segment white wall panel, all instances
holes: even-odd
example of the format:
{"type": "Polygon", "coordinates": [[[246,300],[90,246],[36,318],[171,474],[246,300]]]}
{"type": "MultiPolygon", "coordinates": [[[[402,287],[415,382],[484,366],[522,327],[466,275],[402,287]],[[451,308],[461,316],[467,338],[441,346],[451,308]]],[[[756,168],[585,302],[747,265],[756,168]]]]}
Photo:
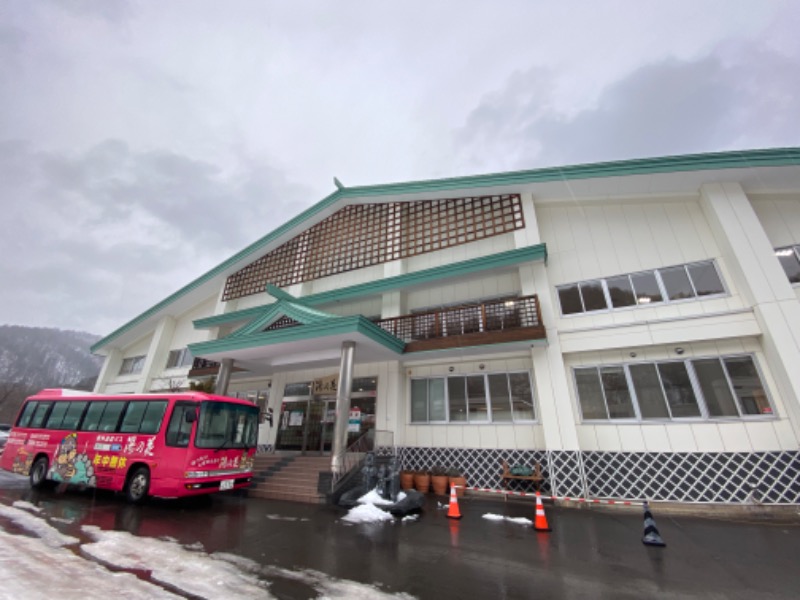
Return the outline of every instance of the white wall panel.
{"type": "Polygon", "coordinates": [[[597,438],[595,427],[591,425],[581,425],[576,428],[580,449],[584,451],[596,451],[600,449],[597,438]]]}
{"type": "Polygon", "coordinates": [[[619,427],[612,425],[597,425],[595,427],[598,445],[598,450],[605,451],[621,451],[623,448],[620,438],[619,431],[619,427]]]}
{"type": "Polygon", "coordinates": [[[781,450],[781,445],[775,432],[775,421],[769,421],[765,422],[746,422],[745,426],[753,451],[766,451],[781,450]]]}
{"type": "Polygon", "coordinates": [[[692,427],[698,450],[702,452],[725,452],[725,447],[719,429],[716,423],[702,423],[700,424],[693,424],[692,427]]]}
{"type": "Polygon", "coordinates": [[[744,452],[751,451],[752,447],[744,423],[720,423],[719,430],[725,447],[725,451],[730,452],[744,452]]]}
{"type": "Polygon", "coordinates": [[[668,452],[672,450],[671,443],[667,431],[667,425],[655,424],[644,424],[642,427],[642,433],[645,447],[648,452],[668,452]]]}
{"type": "Polygon", "coordinates": [[[618,426],[618,430],[621,446],[624,451],[634,451],[639,452],[646,451],[646,446],[641,426],[635,425],[628,425],[626,426],[618,426]]]}
{"type": "Polygon", "coordinates": [[[670,450],[674,452],[692,452],[697,451],[697,444],[691,426],[687,424],[679,424],[671,423],[666,428],[667,435],[669,439],[670,446],[670,450]]]}

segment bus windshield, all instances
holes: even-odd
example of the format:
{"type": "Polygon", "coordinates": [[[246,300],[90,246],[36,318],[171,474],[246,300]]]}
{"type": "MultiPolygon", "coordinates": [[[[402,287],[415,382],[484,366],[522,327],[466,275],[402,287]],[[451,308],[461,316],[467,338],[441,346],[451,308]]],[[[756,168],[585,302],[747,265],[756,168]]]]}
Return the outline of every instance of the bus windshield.
{"type": "Polygon", "coordinates": [[[249,449],[256,445],[259,409],[256,405],[250,406],[212,401],[202,402],[199,417],[195,442],[195,446],[199,448],[211,448],[219,450],[234,448],[242,448],[249,449]]]}

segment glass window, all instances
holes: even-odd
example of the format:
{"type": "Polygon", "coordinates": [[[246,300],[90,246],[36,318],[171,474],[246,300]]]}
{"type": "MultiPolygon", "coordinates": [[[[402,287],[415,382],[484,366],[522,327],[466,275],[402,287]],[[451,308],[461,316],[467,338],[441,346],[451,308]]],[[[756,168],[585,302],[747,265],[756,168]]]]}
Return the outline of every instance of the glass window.
{"type": "Polygon", "coordinates": [[[613,308],[618,308],[636,305],[636,300],[632,285],[629,276],[626,275],[622,276],[609,278],[606,280],[613,308]]]}
{"type": "Polygon", "coordinates": [[[790,246],[786,248],[780,248],[775,250],[775,255],[779,260],[788,278],[791,283],[800,283],[800,261],[798,258],[796,250],[790,246]]]}
{"type": "Polygon", "coordinates": [[[187,447],[189,444],[192,426],[192,423],[186,421],[186,413],[198,410],[194,404],[182,403],[178,403],[175,407],[169,422],[166,434],[166,444],[170,446],[187,447]]]}
{"type": "Polygon", "coordinates": [[[687,265],[687,269],[693,283],[697,295],[702,296],[718,294],[723,294],[725,290],[720,277],[713,262],[708,262],[696,263],[687,265]]]}
{"type": "Polygon", "coordinates": [[[199,448],[230,449],[235,448],[251,448],[255,446],[258,426],[258,407],[254,405],[237,405],[214,401],[202,402],[198,421],[195,445],[199,448]]]}
{"type": "Polygon", "coordinates": [[[45,427],[49,429],[60,429],[62,424],[63,418],[67,411],[69,402],[57,402],[54,406],[47,420],[45,427]]]}
{"type": "Polygon", "coordinates": [[[467,376],[467,387],[469,418],[469,422],[483,422],[489,419],[486,393],[485,378],[481,375],[476,376],[467,376]]]}
{"type": "Polygon", "coordinates": [[[686,366],[683,362],[670,362],[668,363],[658,363],[657,367],[661,378],[665,394],[673,417],[676,418],[700,416],[700,411],[694,391],[692,387],[686,366]]]}
{"type": "Polygon", "coordinates": [[[508,422],[512,421],[512,411],[509,390],[509,384],[508,375],[504,374],[492,374],[488,375],[489,391],[490,396],[493,422],[508,422]]]}
{"type": "Polygon", "coordinates": [[[587,311],[604,310],[608,308],[602,284],[600,280],[595,280],[581,283],[580,288],[585,310],[587,311]]]}
{"type": "Polygon", "coordinates": [[[81,417],[88,402],[84,401],[74,401],[69,403],[69,407],[63,420],[62,424],[62,428],[72,430],[77,429],[81,417]]]}
{"type": "Polygon", "coordinates": [[[287,384],[284,389],[284,397],[291,397],[300,396],[305,397],[310,396],[311,392],[311,384],[308,382],[304,382],[300,383],[295,383],[287,384]]]}
{"type": "Polygon", "coordinates": [[[566,315],[571,314],[582,313],[583,309],[579,289],[577,285],[571,285],[558,288],[559,299],[561,304],[562,314],[566,315]]]}
{"type": "Polygon", "coordinates": [[[690,298],[694,298],[695,294],[688,276],[683,266],[662,269],[658,269],[667,294],[670,300],[678,300],[690,298]]]}
{"type": "Polygon", "coordinates": [[[98,430],[100,420],[107,404],[107,402],[91,402],[83,421],[81,428],[83,430],[90,431],[94,431],[98,430]]]}
{"type": "Polygon", "coordinates": [[[29,426],[29,424],[39,402],[31,401],[26,403],[21,413],[16,425],[19,427],[25,427],[29,426]]]}
{"type": "Polygon", "coordinates": [[[447,384],[449,403],[449,420],[452,422],[465,422],[468,420],[467,411],[466,379],[462,377],[448,377],[447,384]]]}
{"type": "Polygon", "coordinates": [[[661,419],[670,417],[659,378],[654,364],[635,364],[628,367],[638,403],[641,417],[645,419],[661,419]]]}
{"type": "Polygon", "coordinates": [[[144,413],[146,409],[147,403],[146,401],[134,401],[129,402],[119,431],[123,433],[138,433],[144,413]]]}
{"type": "Polygon", "coordinates": [[[167,401],[163,400],[164,401],[149,401],[138,432],[145,434],[154,434],[158,433],[161,427],[162,420],[166,410],[167,405],[167,401]]]}
{"type": "Polygon", "coordinates": [[[747,415],[755,415],[772,414],[772,409],[769,403],[766,392],[762,384],[755,365],[751,357],[743,356],[743,357],[724,358],[724,363],[743,413],[747,415]]]}
{"type": "Polygon", "coordinates": [[[98,430],[104,432],[112,432],[116,431],[122,413],[126,406],[127,402],[117,401],[119,402],[108,402],[106,407],[100,419],[98,430]]]}
{"type": "Polygon", "coordinates": [[[427,422],[428,418],[428,404],[427,393],[428,385],[426,379],[413,379],[411,382],[411,422],[427,422]]]}
{"type": "Polygon", "coordinates": [[[604,367],[600,369],[600,373],[603,385],[609,418],[613,419],[636,418],[623,366],[618,367],[604,367]]]}
{"type": "Polygon", "coordinates": [[[444,378],[435,378],[428,380],[429,416],[429,421],[446,421],[446,407],[444,378]]]}
{"type": "Polygon", "coordinates": [[[703,359],[701,360],[693,360],[692,363],[709,415],[722,417],[739,415],[733,395],[721,363],[719,359],[703,359]]]}
{"type": "Polygon", "coordinates": [[[34,428],[42,428],[44,424],[46,415],[53,404],[52,402],[39,402],[36,407],[33,415],[29,424],[29,427],[34,428]]]}
{"type": "Polygon", "coordinates": [[[518,421],[535,419],[535,414],[533,400],[533,396],[530,377],[527,372],[509,374],[509,379],[514,420],[518,421]]]}
{"type": "Polygon", "coordinates": [[[170,350],[166,367],[167,368],[177,368],[189,366],[193,363],[193,356],[187,347],[179,350],[170,350]]]}
{"type": "Polygon", "coordinates": [[[634,288],[638,305],[643,305],[653,303],[662,302],[663,300],[654,272],[644,272],[631,275],[631,281],[634,288]]]}
{"type": "Polygon", "coordinates": [[[123,359],[119,373],[120,375],[131,374],[137,374],[141,372],[144,366],[145,356],[143,355],[123,359]]]}
{"type": "Polygon", "coordinates": [[[584,419],[608,419],[608,414],[606,408],[597,367],[575,369],[575,376],[581,410],[584,419]]]}

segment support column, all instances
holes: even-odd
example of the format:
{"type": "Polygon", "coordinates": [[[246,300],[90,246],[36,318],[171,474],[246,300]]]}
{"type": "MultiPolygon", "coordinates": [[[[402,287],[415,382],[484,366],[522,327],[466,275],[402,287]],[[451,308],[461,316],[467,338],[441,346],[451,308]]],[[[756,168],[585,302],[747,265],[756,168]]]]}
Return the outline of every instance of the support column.
{"type": "Polygon", "coordinates": [[[136,384],[135,393],[145,393],[151,391],[154,377],[163,373],[166,363],[169,350],[169,346],[172,340],[176,324],[176,320],[169,316],[165,316],[158,324],[153,334],[145,360],[142,371],[136,384]]]}
{"type": "Polygon", "coordinates": [[[800,358],[800,304],[775,254],[771,243],[743,188],[737,183],[714,183],[701,186],[701,206],[739,292],[752,307],[762,332],[762,343],[765,355],[779,391],[786,413],[792,426],[796,440],[800,438],[800,378],[796,376],[800,358]]]}
{"type": "Polygon", "coordinates": [[[111,348],[104,362],[100,373],[94,387],[94,393],[101,393],[105,392],[108,384],[118,373],[121,367],[122,361],[122,355],[119,348],[111,348]]]}
{"type": "Polygon", "coordinates": [[[351,341],[343,341],[342,346],[338,388],[337,389],[335,430],[332,442],[332,455],[331,468],[333,473],[342,473],[344,469],[344,456],[347,446],[347,430],[349,417],[353,370],[355,342],[351,341]]]}
{"type": "Polygon", "coordinates": [[[222,360],[219,369],[215,386],[215,394],[222,395],[227,395],[228,385],[229,387],[230,378],[233,366],[234,359],[226,358],[222,360]]]}

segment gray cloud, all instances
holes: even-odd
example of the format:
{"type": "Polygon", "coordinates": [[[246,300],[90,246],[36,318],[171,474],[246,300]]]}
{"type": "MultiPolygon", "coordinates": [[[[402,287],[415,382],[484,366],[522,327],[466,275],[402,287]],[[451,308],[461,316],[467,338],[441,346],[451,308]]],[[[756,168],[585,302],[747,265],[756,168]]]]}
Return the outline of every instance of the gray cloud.
{"type": "Polygon", "coordinates": [[[290,218],[316,199],[307,188],[290,183],[280,171],[258,162],[227,172],[217,165],[167,151],[134,152],[120,140],[108,140],[76,155],[31,150],[30,145],[17,141],[0,143],[0,179],[5,182],[4,192],[7,230],[0,239],[0,267],[11,284],[0,291],[0,315],[18,315],[12,322],[63,325],[100,333],[112,329],[290,218]]]}
{"type": "Polygon", "coordinates": [[[486,97],[471,113],[456,137],[456,142],[466,160],[479,170],[492,170],[498,164],[517,168],[744,148],[796,145],[800,139],[800,80],[800,60],[760,48],[738,56],[734,63],[717,54],[694,60],[669,59],[641,67],[603,90],[594,106],[569,115],[551,101],[556,74],[538,67],[510,77],[503,89],[486,97]]]}

